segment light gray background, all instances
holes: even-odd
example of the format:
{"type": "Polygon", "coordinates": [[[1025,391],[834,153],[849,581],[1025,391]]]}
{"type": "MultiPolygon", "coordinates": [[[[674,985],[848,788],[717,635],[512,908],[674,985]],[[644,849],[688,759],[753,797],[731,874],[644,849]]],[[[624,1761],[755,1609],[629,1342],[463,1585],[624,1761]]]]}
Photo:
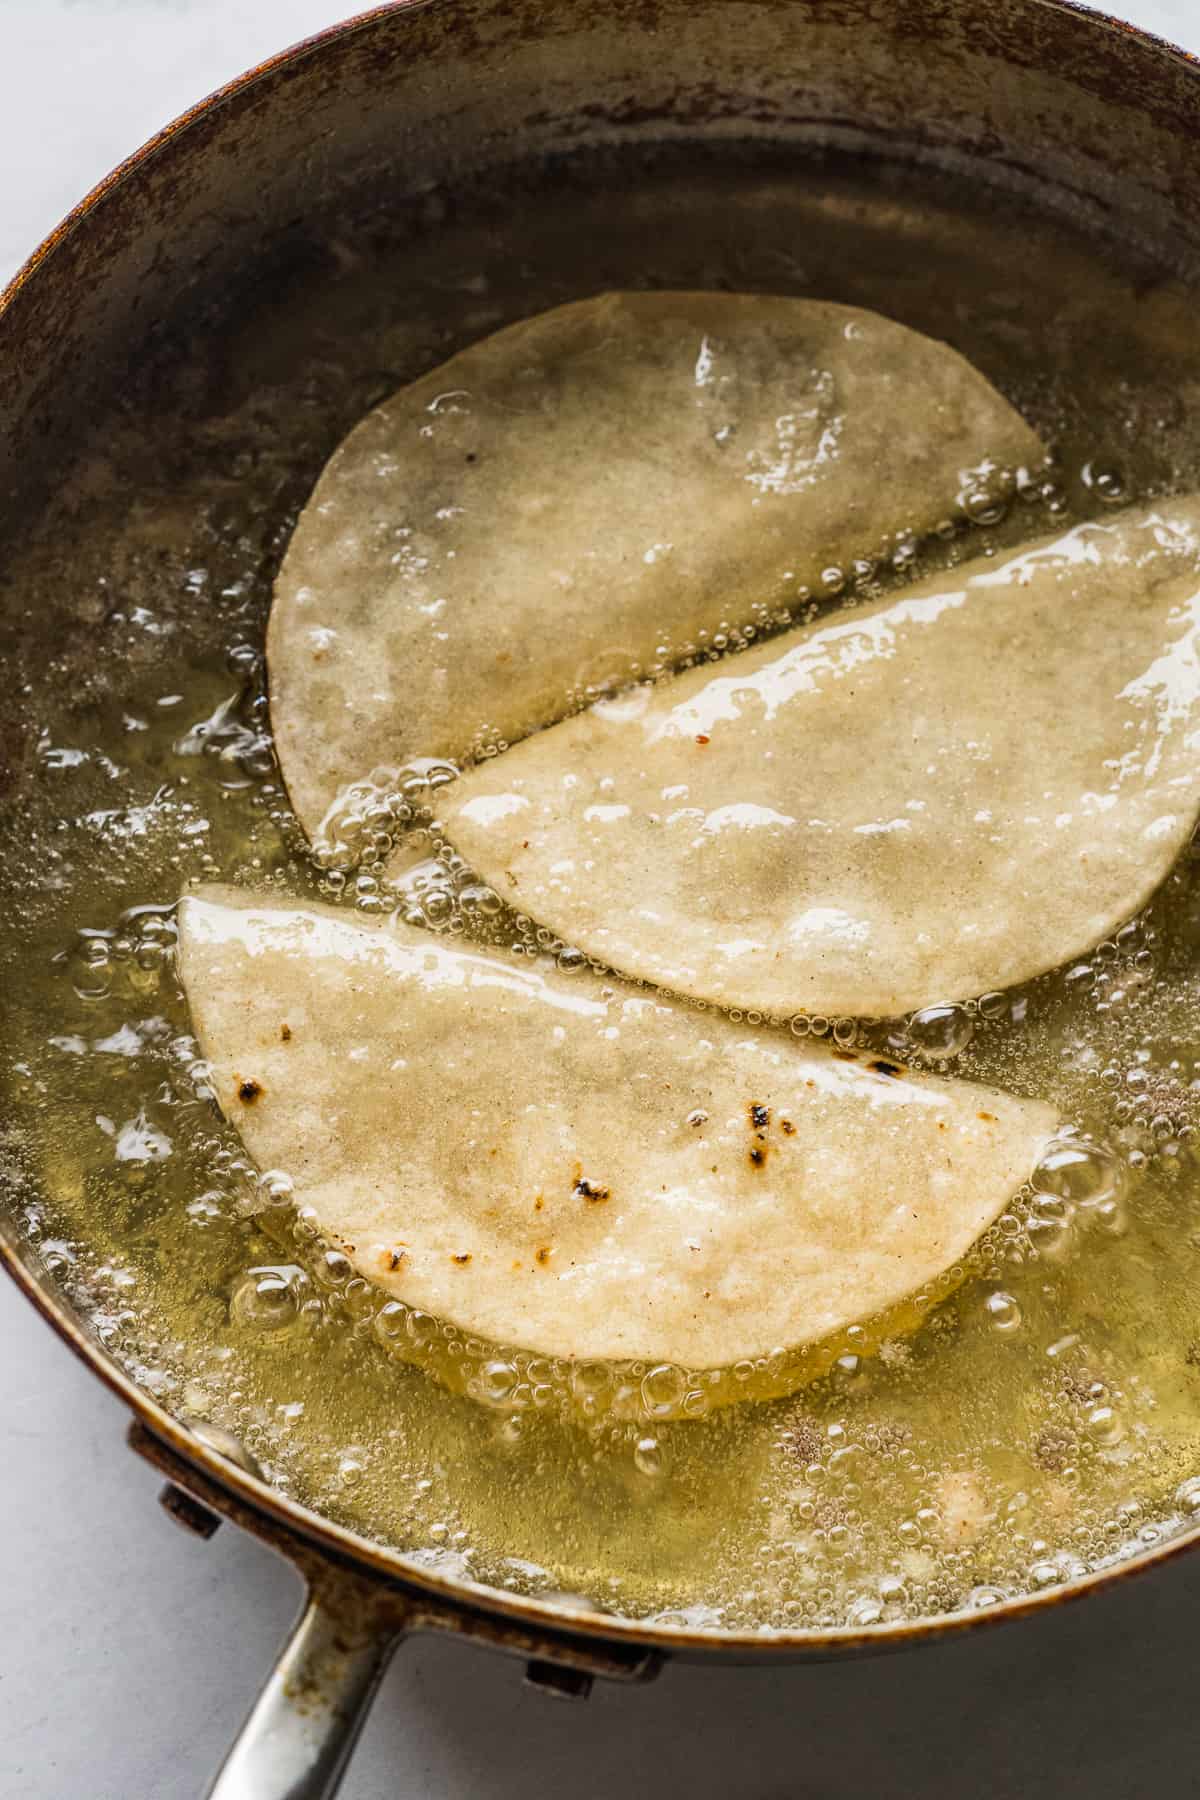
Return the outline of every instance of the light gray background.
{"type": "MultiPolygon", "coordinates": [[[[1200,1555],[1030,1625],[1004,1628],[950,1646],[877,1661],[778,1671],[673,1668],[646,1690],[598,1690],[586,1707],[563,1705],[522,1689],[518,1665],[465,1647],[421,1640],[400,1650],[343,1791],[347,1800],[539,1800],[563,1790],[574,1800],[685,1794],[692,1800],[839,1800],[961,1795],[1024,1800],[1182,1800],[1199,1790],[1200,1724],[1194,1673],[1200,1601],[1200,1555]]],[[[0,1795],[5,1800],[198,1800],[284,1632],[299,1596],[294,1575],[265,1550],[226,1526],[207,1546],[177,1530],[155,1504],[156,1477],[123,1449],[124,1416],[6,1283],[0,1289],[0,1795]]],[[[332,0],[0,0],[0,281],[101,174],[190,102],[252,62],[345,13],[332,0]]],[[[1128,0],[1121,10],[1136,22],[1200,50],[1200,0],[1128,0]]]]}

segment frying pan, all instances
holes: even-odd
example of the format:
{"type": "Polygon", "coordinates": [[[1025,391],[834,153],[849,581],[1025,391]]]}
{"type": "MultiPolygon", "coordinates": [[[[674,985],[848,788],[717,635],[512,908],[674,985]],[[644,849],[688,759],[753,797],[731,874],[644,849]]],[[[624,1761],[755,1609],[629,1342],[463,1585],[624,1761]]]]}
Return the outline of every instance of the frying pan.
{"type": "MultiPolygon", "coordinates": [[[[37,252],[0,299],[0,539],[35,507],[82,418],[102,436],[129,371],[197,297],[286,255],[300,222],[453,185],[491,167],[595,144],[751,140],[887,157],[1021,189],[1040,206],[1135,248],[1168,245],[1179,267],[1200,258],[1200,67],[1177,49],[1061,0],[455,0],[408,0],[349,20],[252,71],[176,122],[99,186],[37,252]]],[[[881,1652],[1039,1610],[1181,1553],[1200,1540],[1200,1526],[1053,1593],[912,1625],[770,1634],[653,1628],[593,1612],[583,1600],[532,1601],[429,1570],[324,1519],[268,1486],[235,1439],[176,1420],[114,1360],[68,1304],[11,1222],[29,1195],[25,1176],[0,1169],[0,1253],[10,1273],[48,1322],[132,1412],[131,1443],[165,1475],[164,1503],[183,1526],[208,1536],[225,1517],[274,1545],[301,1570],[309,1589],[302,1615],[211,1792],[220,1800],[314,1800],[334,1794],[389,1656],[406,1633],[449,1631],[526,1659],[530,1680],[565,1696],[585,1694],[594,1677],[644,1682],[669,1658],[775,1661],[881,1652]]],[[[0,799],[33,746],[0,697],[0,799]]]]}

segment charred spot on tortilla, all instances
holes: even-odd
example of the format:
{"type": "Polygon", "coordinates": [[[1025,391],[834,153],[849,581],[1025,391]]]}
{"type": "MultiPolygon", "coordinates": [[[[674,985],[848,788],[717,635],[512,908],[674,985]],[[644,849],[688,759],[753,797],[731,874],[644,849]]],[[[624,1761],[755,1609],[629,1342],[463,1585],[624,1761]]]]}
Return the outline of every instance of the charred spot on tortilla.
{"type": "Polygon", "coordinates": [[[589,1179],[581,1176],[575,1181],[573,1191],[579,1197],[592,1202],[598,1202],[606,1200],[610,1197],[610,1189],[606,1186],[595,1183],[589,1179]]]}
{"type": "Polygon", "coordinates": [[[245,1104],[250,1105],[257,1101],[263,1091],[261,1084],[253,1078],[243,1078],[235,1077],[238,1099],[245,1104]]]}

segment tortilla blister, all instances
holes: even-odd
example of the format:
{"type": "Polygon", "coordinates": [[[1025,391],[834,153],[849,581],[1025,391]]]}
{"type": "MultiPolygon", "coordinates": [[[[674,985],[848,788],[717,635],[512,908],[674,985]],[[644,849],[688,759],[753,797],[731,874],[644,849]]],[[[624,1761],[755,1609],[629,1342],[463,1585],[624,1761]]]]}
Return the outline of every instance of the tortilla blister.
{"type": "Polygon", "coordinates": [[[371,411],[333,454],[298,522],[276,584],[267,640],[274,735],[291,802],[311,839],[345,787],[377,765],[474,754],[481,745],[513,742],[562,715],[571,699],[679,660],[701,631],[763,623],[820,587],[824,571],[893,547],[898,534],[926,532],[1004,471],[1043,463],[1038,437],[979,373],[949,347],[869,312],[819,301],[720,293],[613,293],[562,307],[514,325],[467,349],[371,411]]]}
{"type": "Polygon", "coordinates": [[[1006,557],[977,562],[653,686],[645,683],[550,728],[468,773],[438,799],[445,835],[505,899],[602,963],[691,996],[784,1016],[800,1012],[885,1017],[1014,985],[1064,963],[1106,938],[1150,898],[1191,834],[1200,804],[1200,499],[1188,497],[1077,527],[1006,557]]]}
{"type": "Polygon", "coordinates": [[[362,920],[334,909],[211,887],[186,895],[180,905],[180,970],[217,1101],[259,1165],[290,1176],[294,1201],[371,1282],[399,1300],[490,1341],[572,1361],[640,1358],[704,1370],[813,1344],[920,1295],[969,1250],[1031,1173],[1057,1122],[1051,1107],[770,1035],[587,976],[556,976],[403,926],[362,920]]]}

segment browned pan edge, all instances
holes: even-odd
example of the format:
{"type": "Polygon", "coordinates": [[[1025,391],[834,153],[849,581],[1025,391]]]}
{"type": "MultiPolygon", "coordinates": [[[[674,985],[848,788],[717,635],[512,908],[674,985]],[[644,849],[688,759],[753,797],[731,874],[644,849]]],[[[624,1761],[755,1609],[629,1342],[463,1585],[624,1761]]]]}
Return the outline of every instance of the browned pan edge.
{"type": "MultiPolygon", "coordinates": [[[[552,1658],[596,1667],[596,1672],[635,1679],[653,1674],[663,1657],[736,1661],[827,1660],[949,1640],[987,1624],[1024,1619],[1097,1592],[1193,1549],[1200,1540],[1200,1525],[1117,1565],[1036,1595],[1000,1602],[983,1610],[870,1629],[776,1632],[679,1630],[541,1604],[477,1583],[438,1575],[288,1499],[209,1448],[132,1381],[98,1344],[81,1322],[24,1260],[6,1222],[0,1218],[0,1263],[59,1336],[133,1413],[145,1432],[133,1427],[134,1446],[197,1498],[271,1544],[310,1577],[320,1568],[390,1590],[414,1627],[453,1631],[526,1655],[540,1648],[552,1658]]],[[[233,79],[166,126],[96,186],[33,253],[0,295],[0,319],[68,242],[89,226],[106,197],[188,131],[264,80],[392,13],[421,10],[432,0],[393,0],[320,31],[233,79]]],[[[1070,0],[1033,0],[1043,10],[1073,16],[1095,33],[1135,40],[1198,73],[1200,60],[1154,34],[1070,0]]]]}

